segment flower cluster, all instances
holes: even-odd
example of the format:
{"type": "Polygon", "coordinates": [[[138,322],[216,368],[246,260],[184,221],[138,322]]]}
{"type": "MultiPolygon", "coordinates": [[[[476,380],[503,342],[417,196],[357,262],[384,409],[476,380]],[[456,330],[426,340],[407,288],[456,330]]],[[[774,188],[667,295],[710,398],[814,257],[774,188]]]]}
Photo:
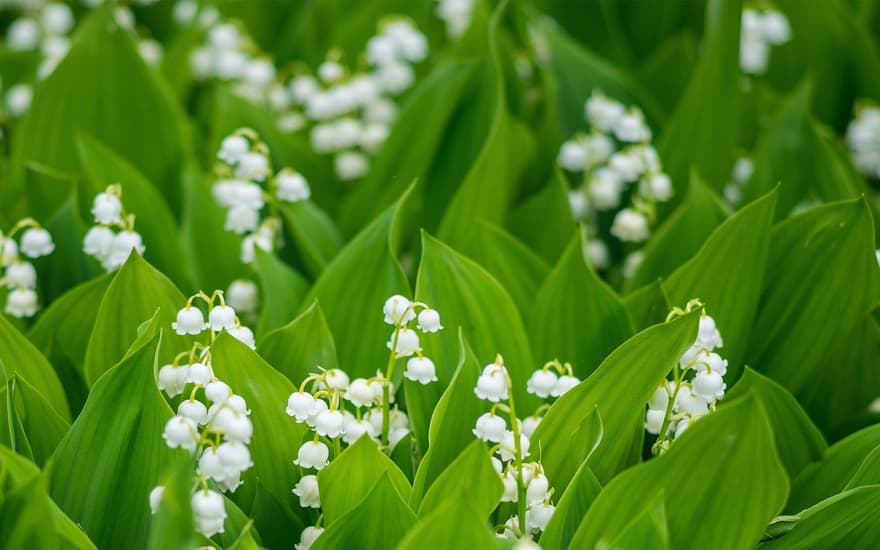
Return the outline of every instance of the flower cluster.
{"type": "MultiPolygon", "coordinates": [[[[239,325],[234,309],[226,305],[221,290],[210,296],[200,293],[190,298],[184,308],[180,310],[172,327],[179,334],[198,335],[208,329],[210,338],[207,342],[195,342],[190,350],[179,353],[172,363],[162,366],[158,373],[158,387],[172,398],[184,393],[192,386],[188,397],[179,403],[177,414],[167,422],[162,436],[169,448],[181,448],[199,458],[195,474],[196,488],[191,501],[194,518],[198,530],[207,537],[223,532],[226,514],[223,496],[215,490],[233,492],[242,484],[241,474],[253,466],[248,446],[253,433],[253,425],[249,417],[250,411],[244,398],[234,393],[229,386],[215,376],[212,368],[210,347],[218,332],[225,330],[251,346],[253,337],[245,338],[251,331],[239,325]],[[209,310],[207,324],[200,309],[191,304],[196,297],[206,301],[209,310]]],[[[163,489],[160,485],[150,495],[153,512],[157,511],[163,489]]]]}
{"type": "Polygon", "coordinates": [[[226,290],[225,297],[226,302],[230,307],[234,308],[239,315],[249,322],[255,322],[259,304],[259,288],[255,282],[247,279],[235,279],[226,290]]]}
{"type": "MultiPolygon", "coordinates": [[[[265,101],[276,76],[275,66],[269,59],[260,55],[257,47],[251,38],[244,33],[239,26],[230,22],[211,21],[211,15],[215,12],[202,10],[200,22],[211,25],[206,34],[205,43],[193,50],[189,58],[192,75],[198,80],[216,79],[232,83],[235,92],[251,101],[258,102],[265,101]]],[[[177,14],[182,18],[188,14],[188,8],[179,8],[183,13],[177,14]]],[[[195,12],[190,15],[195,17],[195,12]]]]}
{"type": "Polygon", "coordinates": [[[854,164],[863,175],[875,179],[880,178],[880,107],[870,102],[857,102],[855,110],[855,117],[848,125],[846,135],[846,141],[854,164]]]}
{"type": "Polygon", "coordinates": [[[476,4],[475,0],[438,0],[438,4],[435,10],[435,14],[445,22],[448,37],[453,40],[461,37],[467,30],[470,26],[474,9],[476,4]]]}
{"type": "Polygon", "coordinates": [[[742,14],[740,46],[740,67],[743,72],[752,75],[760,75],[765,73],[769,62],[771,46],[779,46],[791,40],[791,30],[786,16],[779,11],[771,9],[758,10],[754,9],[745,9],[742,14]]]}
{"type": "Polygon", "coordinates": [[[84,237],[83,246],[84,252],[92,256],[98,260],[106,271],[111,272],[122,266],[128,258],[132,250],[136,251],[140,256],[144,254],[145,248],[141,235],[134,230],[135,217],[132,213],[127,215],[121,200],[122,188],[118,183],[107,187],[105,191],[95,197],[91,211],[95,221],[95,225],[91,227],[84,237]]]}
{"type": "Polygon", "coordinates": [[[742,190],[747,181],[749,180],[754,172],[754,167],[752,159],[746,156],[741,156],[735,161],[731,175],[731,179],[725,186],[723,190],[723,196],[726,202],[731,206],[737,206],[742,200],[742,190]]]}
{"type": "Polygon", "coordinates": [[[36,292],[37,272],[33,264],[25,260],[22,256],[33,259],[50,254],[55,250],[51,234],[30,217],[19,221],[6,235],[0,230],[0,263],[3,269],[3,275],[0,279],[0,287],[5,286],[8,290],[4,312],[15,317],[32,317],[38,310],[38,296],[36,292]],[[15,235],[22,230],[20,241],[15,241],[15,235]]]}
{"type": "MultiPolygon", "coordinates": [[[[673,379],[665,381],[655,392],[648,403],[645,426],[648,433],[659,436],[652,449],[655,454],[661,454],[697,420],[715,410],[716,402],[724,397],[726,386],[723,378],[727,370],[727,361],[713,351],[723,346],[723,341],[713,318],[703,310],[695,343],[680,357],[678,365],[673,369],[673,379]]],[[[698,300],[692,300],[684,310],[676,308],[670,314],[670,319],[702,306],[698,300]]]]}
{"type": "Polygon", "coordinates": [[[341,64],[340,53],[333,50],[318,68],[316,76],[302,72],[290,79],[287,85],[278,89],[271,99],[273,106],[280,114],[279,125],[284,132],[295,132],[309,128],[312,148],[317,153],[334,155],[335,174],[344,181],[359,179],[369,170],[369,156],[376,154],[388,136],[390,125],[396,116],[397,108],[393,99],[412,86],[415,79],[413,65],[422,62],[428,56],[428,41],[409,19],[391,16],[380,22],[380,32],[368,40],[365,55],[368,70],[356,72],[341,64]]]}
{"type": "Polygon", "coordinates": [[[622,241],[637,243],[646,240],[650,234],[650,227],[655,217],[655,203],[669,200],[674,192],[669,177],[662,171],[659,157],[651,142],[652,134],[640,109],[634,106],[628,108],[620,102],[606,96],[600,90],[595,90],[585,104],[585,117],[590,127],[590,134],[580,133],[562,144],[557,160],[561,167],[582,179],[568,195],[574,218],[586,222],[591,239],[586,251],[592,264],[601,270],[607,268],[609,263],[607,245],[598,238],[601,212],[616,210],[628,200],[629,205],[617,211],[610,226],[610,234],[622,241]]]}
{"type": "MultiPolygon", "coordinates": [[[[521,421],[516,413],[512,381],[500,354],[493,363],[485,366],[477,381],[474,391],[478,398],[494,403],[489,411],[480,416],[476,421],[473,433],[479,440],[495,444],[491,461],[503,484],[504,492],[501,501],[517,504],[517,513],[506,521],[500,537],[519,539],[530,543],[532,535],[545,529],[555,509],[551,501],[553,490],[540,462],[524,462],[524,458],[529,455],[530,438],[540,421],[540,414],[548,405],[543,405],[535,414],[521,421]],[[507,416],[511,425],[510,429],[502,414],[507,416]]],[[[571,375],[571,366],[554,360],[532,374],[527,385],[528,392],[543,398],[558,397],[580,382],[571,375]]]]}
{"type": "Polygon", "coordinates": [[[241,247],[241,261],[248,264],[254,262],[256,248],[269,252],[275,250],[281,238],[281,219],[277,212],[278,201],[295,202],[310,199],[311,193],[307,180],[292,168],[284,168],[273,175],[268,148],[251,129],[240,129],[222,140],[217,156],[219,162],[215,170],[218,176],[213,187],[214,198],[227,212],[224,229],[245,235],[241,247]],[[260,214],[268,205],[269,214],[264,220],[260,214]]]}

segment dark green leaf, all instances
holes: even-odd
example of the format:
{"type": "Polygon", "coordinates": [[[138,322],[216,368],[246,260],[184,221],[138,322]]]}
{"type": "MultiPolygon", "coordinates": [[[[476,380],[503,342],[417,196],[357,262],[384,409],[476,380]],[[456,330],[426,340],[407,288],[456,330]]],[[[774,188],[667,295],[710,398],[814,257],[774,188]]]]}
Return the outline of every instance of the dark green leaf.
{"type": "Polygon", "coordinates": [[[441,509],[446,502],[454,502],[460,508],[466,509],[478,519],[488,517],[498,504],[504,491],[503,485],[490,460],[490,454],[484,443],[475,439],[438,477],[425,494],[418,509],[419,517],[423,518],[435,511],[441,509]]]}
{"type": "Polygon", "coordinates": [[[300,384],[310,372],[316,372],[316,368],[320,366],[328,370],[336,368],[337,364],[335,344],[318,301],[316,299],[301,315],[289,323],[266,334],[258,343],[258,351],[262,357],[295,384],[300,384]]]}

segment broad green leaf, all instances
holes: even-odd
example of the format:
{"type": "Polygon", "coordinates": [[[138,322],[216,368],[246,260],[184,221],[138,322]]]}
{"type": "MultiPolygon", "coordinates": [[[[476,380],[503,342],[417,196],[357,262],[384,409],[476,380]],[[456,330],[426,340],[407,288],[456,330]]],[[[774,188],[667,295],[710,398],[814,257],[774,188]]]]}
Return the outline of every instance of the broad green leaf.
{"type": "Polygon", "coordinates": [[[59,375],[73,413],[78,413],[86,399],[88,390],[85,384],[85,357],[88,344],[102,298],[112,279],[113,274],[104,274],[70,290],[54,301],[44,310],[26,336],[52,363],[59,375]]]}
{"type": "Polygon", "coordinates": [[[335,344],[319,303],[316,299],[310,306],[291,322],[268,333],[258,343],[257,350],[263,358],[296,385],[300,383],[319,366],[329,370],[337,367],[335,344]]]}
{"type": "Polygon", "coordinates": [[[367,437],[361,437],[338,456],[325,468],[318,473],[322,509],[327,525],[331,525],[338,521],[342,521],[346,514],[358,508],[360,503],[373,491],[379,482],[383,479],[389,483],[393,491],[405,502],[409,499],[411,489],[408,481],[402,471],[385,455],[380,451],[375,441],[367,437]]]}
{"type": "Polygon", "coordinates": [[[810,463],[821,459],[827,448],[824,438],[792,395],[781,385],[747,367],[742,377],[733,388],[725,396],[725,402],[750,393],[759,400],[767,413],[767,417],[773,430],[778,455],[790,478],[793,479],[810,463]]]}
{"type": "Polygon", "coordinates": [[[4,316],[0,314],[0,367],[5,371],[7,379],[17,374],[39,392],[60,416],[67,421],[71,418],[66,397],[60,381],[52,366],[42,354],[4,316]]]}
{"type": "Polygon", "coordinates": [[[426,492],[438,477],[473,440],[472,430],[478,417],[486,411],[486,403],[478,399],[473,391],[482,367],[459,329],[460,355],[457,368],[448,386],[432,409],[433,402],[424,402],[423,386],[407,383],[406,388],[406,399],[413,428],[419,439],[422,449],[427,448],[416,473],[410,504],[416,509],[426,492]],[[428,417],[430,415],[430,425],[428,430],[428,417]],[[422,425],[426,436],[422,436],[422,425]],[[420,406],[414,411],[415,403],[420,406]]]}
{"type": "Polygon", "coordinates": [[[696,174],[692,172],[687,194],[682,202],[659,227],[644,248],[644,258],[632,278],[627,279],[623,289],[627,292],[637,289],[658,279],[667,277],[695,254],[717,226],[725,220],[724,211],[715,195],[696,174]]]}
{"type": "Polygon", "coordinates": [[[60,416],[38,391],[25,380],[15,374],[0,392],[0,421],[3,425],[0,429],[0,442],[30,458],[39,466],[44,466],[47,460],[70,427],[69,422],[60,416]],[[12,427],[13,433],[7,433],[7,427],[12,427]]]}
{"type": "MultiPolygon", "coordinates": [[[[94,384],[84,408],[54,453],[47,473],[52,497],[70,518],[82,527],[99,548],[146,546],[149,536],[151,517],[148,496],[179,451],[170,450],[161,439],[165,424],[173,414],[157,388],[154,376],[157,366],[160,337],[158,334],[105,374],[94,384]],[[87,471],[98,475],[86,475],[87,471]]],[[[158,315],[152,321],[149,332],[154,334],[158,329],[158,315]]]]}
{"type": "MultiPolygon", "coordinates": [[[[796,396],[819,427],[825,431],[859,414],[880,392],[880,377],[872,364],[880,339],[880,333],[868,314],[872,305],[880,302],[880,273],[874,253],[874,234],[871,215],[864,200],[858,199],[819,207],[780,223],[772,231],[766,281],[749,348],[750,362],[761,372],[778,381],[796,396]]],[[[724,324],[719,324],[726,339],[724,324]]]]}
{"type": "Polygon", "coordinates": [[[467,510],[461,508],[460,504],[454,501],[446,501],[429,514],[421,518],[417,524],[411,529],[397,546],[397,550],[421,550],[428,548],[435,550],[457,550],[465,548],[479,549],[492,547],[495,543],[495,537],[486,522],[467,510]]]}
{"type": "Polygon", "coordinates": [[[788,513],[796,513],[842,491],[853,477],[868,454],[880,445],[880,425],[874,425],[857,432],[829,447],[821,461],[810,464],[793,480],[791,492],[786,508],[788,513]]]}
{"type": "Polygon", "coordinates": [[[569,205],[566,185],[560,171],[556,169],[543,187],[509,211],[507,222],[507,230],[520,239],[551,264],[555,264],[564,251],[576,227],[569,205]]]}
{"type": "MultiPolygon", "coordinates": [[[[68,197],[59,208],[43,224],[53,237],[55,248],[53,253],[35,262],[39,275],[39,285],[42,290],[42,303],[49,304],[71,288],[80,284],[91,276],[92,270],[86,255],[82,253],[84,236],[87,230],[79,214],[74,187],[70,187],[68,197]]],[[[31,211],[26,215],[33,215],[37,212],[31,211]]]]}
{"type": "Polygon", "coordinates": [[[676,191],[682,196],[692,165],[711,186],[717,189],[727,182],[736,146],[738,118],[739,61],[738,56],[742,2],[738,0],[709,0],[706,9],[705,32],[701,58],[677,107],[664,129],[657,146],[666,172],[670,175],[676,191]]]}
{"type": "Polygon", "coordinates": [[[298,511],[298,498],[290,492],[300,477],[299,470],[291,463],[296,457],[300,444],[308,429],[303,425],[297,423],[285,413],[286,400],[296,389],[292,382],[265,362],[253,351],[223,331],[211,347],[212,365],[215,375],[229,385],[233,392],[244,397],[251,411],[250,417],[254,425],[253,437],[249,447],[255,466],[243,474],[244,483],[235,493],[234,500],[247,511],[254,498],[258,483],[274,496],[287,510],[298,511]]]}
{"type": "Polygon", "coordinates": [[[361,499],[359,503],[336,521],[329,525],[312,546],[312,550],[327,550],[352,546],[365,549],[378,548],[393,548],[416,522],[416,517],[399,493],[386,471],[374,484],[371,490],[361,499]]]}
{"type": "MultiPolygon", "coordinates": [[[[138,168],[150,181],[154,182],[171,205],[179,200],[178,171],[183,152],[182,115],[170,93],[142,59],[130,32],[115,23],[112,5],[94,11],[78,28],[68,53],[48,78],[37,88],[32,107],[16,135],[14,157],[20,166],[29,161],[74,173],[80,172],[75,141],[78,132],[85,132],[112,146],[117,153],[138,168]]],[[[155,243],[159,246],[171,243],[155,243]]]]}
{"type": "Polygon", "coordinates": [[[342,247],[344,243],[341,235],[330,217],[310,200],[305,200],[292,203],[281,202],[280,210],[285,224],[285,228],[292,238],[292,242],[311,277],[317,277],[342,247]]]}
{"type": "Polygon", "coordinates": [[[335,342],[340,366],[352,377],[371,377],[388,362],[388,351],[385,345],[392,331],[383,321],[382,308],[387,298],[396,294],[409,295],[409,284],[395,256],[393,235],[396,230],[399,211],[407,199],[408,193],[374,221],[340,251],[322,273],[302,303],[310,305],[318,298],[335,342]]]}
{"type": "Polygon", "coordinates": [[[564,550],[568,548],[571,540],[585,514],[600,492],[602,487],[589,467],[585,462],[580,467],[556,503],[556,508],[552,517],[546,528],[541,535],[540,542],[544,548],[557,548],[564,550]]]}
{"type": "MultiPolygon", "coordinates": [[[[693,70],[697,62],[699,49],[698,38],[694,34],[685,32],[671,36],[640,62],[635,70],[635,76],[644,87],[650,90],[658,105],[667,112],[672,112],[680,99],[683,95],[693,70]]],[[[685,1],[675,4],[663,3],[663,7],[674,9],[674,6],[683,6],[685,10],[690,10],[694,15],[699,15],[699,10],[691,10],[685,1]]]]}
{"type": "Polygon", "coordinates": [[[158,513],[152,516],[148,545],[148,550],[162,550],[170,548],[177,548],[183,550],[196,548],[195,530],[190,502],[192,494],[193,473],[195,468],[195,461],[178,455],[162,479],[158,480],[155,485],[164,487],[160,503],[158,513]]]}
{"type": "Polygon", "coordinates": [[[86,134],[80,134],[76,140],[79,159],[90,184],[80,188],[80,202],[83,219],[91,222],[93,218],[89,212],[94,196],[104,191],[109,184],[119,183],[122,189],[122,200],[127,213],[136,215],[135,230],[142,235],[146,249],[145,256],[156,267],[179,285],[190,285],[189,262],[185,262],[175,219],[154,182],[149,181],[139,170],[104,144],[86,134]]]}
{"type": "Polygon", "coordinates": [[[406,435],[397,442],[392,449],[390,456],[391,460],[398,466],[410,483],[413,481],[414,477],[415,460],[418,458],[412,431],[409,431],[406,435]]]}
{"type": "Polygon", "coordinates": [[[583,379],[593,372],[608,354],[633,334],[630,319],[620,299],[598,276],[585,259],[581,236],[579,231],[570,242],[568,247],[537,293],[534,310],[528,318],[528,330],[535,354],[540,361],[549,361],[555,358],[572,364],[575,375],[583,379]]]}
{"type": "Polygon", "coordinates": [[[636,330],[643,330],[650,326],[664,321],[672,307],[667,297],[661,281],[657,280],[633,292],[622,298],[622,302],[630,316],[636,330]]]}
{"type": "Polygon", "coordinates": [[[601,413],[605,433],[613,435],[605,438],[588,463],[598,479],[607,481],[620,471],[638,461],[641,454],[645,404],[686,349],[693,343],[697,330],[697,314],[693,313],[670,322],[654,326],[633,336],[610,354],[586,380],[559,398],[551,407],[531,438],[532,453],[542,450],[542,462],[556,489],[563,492],[586,455],[578,456],[575,452],[580,446],[572,437],[597,406],[601,413]]]}
{"type": "Polygon", "coordinates": [[[869,548],[874,546],[880,537],[880,485],[871,485],[850,490],[829,498],[803,512],[791,531],[779,538],[760,545],[761,550],[843,548],[869,548]]]}
{"type": "Polygon", "coordinates": [[[475,439],[440,475],[427,491],[418,509],[418,516],[422,518],[441,508],[448,502],[456,503],[457,507],[465,510],[479,519],[488,517],[498,504],[504,491],[504,487],[491,462],[489,451],[484,443],[475,439]]]}
{"type": "Polygon", "coordinates": [[[644,508],[620,533],[611,544],[611,548],[653,549],[657,550],[666,549],[670,547],[665,504],[663,491],[660,491],[644,508]]]}
{"type": "Polygon", "coordinates": [[[880,484],[880,446],[878,446],[867,455],[849,481],[844,489],[847,490],[864,486],[880,484]]]}
{"type": "Polygon", "coordinates": [[[295,515],[280,505],[276,498],[261,485],[257,489],[257,493],[250,514],[254,520],[253,527],[259,534],[262,546],[269,548],[288,548],[291,540],[298,540],[299,535],[305,527],[309,519],[308,514],[303,514],[303,517],[295,515]]]}
{"type": "Polygon", "coordinates": [[[170,328],[178,310],[185,305],[186,299],[168,278],[149,264],[139,255],[133,252],[123,266],[118,270],[103,296],[86,351],[85,360],[85,380],[91,387],[101,375],[122,359],[137,335],[139,326],[154,315],[158,309],[158,323],[165,329],[164,344],[159,353],[160,361],[170,362],[178,352],[190,350],[191,337],[179,336],[170,328]]]}
{"type": "Polygon", "coordinates": [[[607,485],[590,508],[571,542],[572,548],[589,548],[609,543],[622,534],[631,517],[644,507],[645,500],[663,494],[666,502],[676,504],[666,508],[670,547],[734,549],[753,546],[758,542],[767,524],[782,509],[789,483],[775,451],[772,432],[763,409],[754,398],[746,397],[698,421],[675,442],[667,453],[622,473],[607,485]],[[706,525],[706,518],[726,518],[706,525]]]}
{"type": "Polygon", "coordinates": [[[748,341],[761,298],[761,291],[770,243],[769,235],[776,198],[775,191],[745,207],[727,220],[713,232],[694,257],[674,272],[663,285],[670,302],[675,306],[681,307],[693,298],[699,298],[706,307],[706,312],[714,318],[724,341],[722,354],[729,362],[727,381],[736,380],[740,375],[748,341]]]}
{"type": "Polygon", "coordinates": [[[308,281],[301,275],[285,263],[275,255],[256,249],[256,266],[261,288],[261,306],[259,323],[257,329],[257,336],[259,337],[290,322],[296,315],[298,309],[309,289],[308,281]]]}
{"type": "Polygon", "coordinates": [[[517,239],[499,227],[479,219],[471,230],[471,239],[465,242],[461,253],[474,260],[492,274],[510,294],[522,315],[527,316],[531,310],[538,289],[550,271],[550,267],[543,259],[517,239]]]}

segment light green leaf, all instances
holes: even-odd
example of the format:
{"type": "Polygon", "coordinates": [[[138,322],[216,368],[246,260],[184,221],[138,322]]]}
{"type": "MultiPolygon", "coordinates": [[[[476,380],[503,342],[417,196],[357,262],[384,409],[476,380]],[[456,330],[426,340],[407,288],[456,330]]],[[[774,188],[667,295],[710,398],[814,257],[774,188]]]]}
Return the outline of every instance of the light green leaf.
{"type": "Polygon", "coordinates": [[[651,325],[663,322],[672,307],[667,297],[661,281],[657,280],[629,294],[622,299],[623,304],[633,321],[636,330],[643,330],[651,325]]]}
{"type": "Polygon", "coordinates": [[[808,508],[829,497],[841,492],[856,473],[867,455],[880,445],[880,424],[863,429],[853,434],[829,447],[821,461],[810,464],[793,480],[791,492],[786,508],[788,513],[795,513],[808,508]]]}
{"type": "Polygon", "coordinates": [[[319,366],[329,370],[337,367],[336,348],[319,303],[316,299],[301,315],[289,323],[270,332],[258,341],[257,350],[264,359],[295,384],[299,384],[319,366]]]}
{"type": "Polygon", "coordinates": [[[693,343],[697,330],[697,317],[696,312],[667,323],[657,325],[635,335],[610,354],[589,378],[559,398],[551,407],[531,438],[532,453],[542,450],[542,463],[557,490],[563,491],[586,456],[578,456],[574,451],[581,446],[572,437],[596,407],[601,411],[605,433],[612,434],[603,441],[588,463],[598,479],[607,481],[620,471],[638,461],[641,454],[645,404],[684,351],[693,343]]]}
{"type": "Polygon", "coordinates": [[[576,531],[582,519],[600,492],[602,487],[589,467],[585,462],[579,468],[557,502],[555,511],[550,521],[541,536],[540,542],[544,548],[557,548],[564,550],[568,548],[572,537],[576,531]]]}
{"type": "Polygon", "coordinates": [[[461,508],[460,503],[453,501],[446,501],[429,514],[421,518],[397,546],[397,550],[421,550],[428,548],[435,550],[457,550],[465,548],[477,549],[490,548],[495,544],[495,537],[485,521],[461,508]]]}
{"type": "Polygon", "coordinates": [[[433,409],[430,408],[431,403],[426,403],[423,396],[424,386],[406,383],[406,398],[413,427],[424,447],[427,441],[427,451],[421,461],[415,477],[410,505],[416,509],[426,492],[438,477],[473,440],[472,430],[478,417],[486,411],[486,404],[477,398],[473,391],[482,368],[470,347],[459,329],[460,355],[457,368],[448,386],[433,409]],[[428,430],[428,417],[430,415],[430,425],[428,430]],[[416,403],[420,407],[414,410],[416,403]],[[420,434],[425,431],[426,437],[420,434]]]}
{"type": "Polygon", "coordinates": [[[534,311],[528,318],[528,330],[535,354],[540,361],[549,361],[555,358],[572,364],[575,375],[583,379],[593,372],[608,354],[633,334],[631,323],[625,308],[616,294],[598,276],[584,258],[582,238],[579,231],[570,242],[568,247],[537,293],[534,311]]]}
{"type": "Polygon", "coordinates": [[[158,324],[166,330],[163,347],[159,353],[160,361],[170,362],[178,352],[190,349],[191,337],[177,335],[171,328],[178,310],[185,305],[186,299],[168,278],[149,264],[139,255],[133,252],[124,265],[120,268],[107,288],[102,299],[85,355],[85,377],[88,384],[93,385],[99,377],[121,359],[137,336],[139,326],[154,315],[158,309],[158,324]]]}
{"type": "Polygon", "coordinates": [[[342,247],[344,243],[341,235],[330,216],[309,200],[292,203],[282,202],[280,209],[284,222],[285,229],[292,238],[292,244],[296,249],[309,274],[313,277],[317,277],[342,247]]]}
{"type": "Polygon", "coordinates": [[[844,489],[844,491],[859,487],[880,484],[880,446],[878,446],[867,455],[849,481],[844,489]]]}
{"type": "Polygon", "coordinates": [[[152,321],[148,332],[156,335],[140,348],[135,348],[126,359],[110,370],[95,383],[84,408],[54,453],[48,472],[51,496],[66,513],[87,532],[98,547],[109,548],[135,546],[142,547],[147,545],[151,519],[148,496],[170,464],[175,453],[164,444],[161,436],[166,422],[173,414],[157,388],[154,376],[157,366],[160,337],[157,333],[159,324],[157,315],[152,321]],[[86,471],[101,475],[85,475],[86,471]]]}
{"type": "Polygon", "coordinates": [[[749,351],[750,361],[761,372],[780,382],[796,396],[819,427],[826,431],[860,414],[880,392],[880,377],[872,362],[880,341],[876,324],[870,318],[869,309],[880,300],[880,272],[874,252],[874,234],[871,215],[864,200],[858,199],[819,207],[789,219],[774,228],[761,305],[753,329],[749,351]]]}
{"type": "Polygon", "coordinates": [[[77,151],[89,184],[80,188],[80,202],[83,219],[93,220],[89,212],[94,196],[104,191],[109,184],[119,183],[122,189],[122,200],[127,213],[136,215],[135,230],[142,235],[146,249],[145,256],[156,267],[179,285],[189,285],[191,277],[188,272],[189,262],[185,262],[177,230],[177,223],[154,182],[149,181],[139,170],[104,144],[87,134],[80,134],[76,140],[77,151]]]}
{"type": "Polygon", "coordinates": [[[443,507],[446,502],[454,502],[458,508],[467,510],[478,519],[488,517],[498,504],[504,491],[503,485],[490,460],[490,454],[484,443],[475,439],[438,477],[425,494],[418,509],[420,519],[443,507]]]}
{"type": "Polygon", "coordinates": [[[792,395],[781,385],[747,367],[742,377],[733,388],[725,396],[725,402],[750,393],[756,397],[764,408],[773,431],[777,452],[790,478],[793,479],[811,462],[820,460],[828,447],[824,438],[792,395]]]}
{"type": "Polygon", "coordinates": [[[401,497],[388,472],[382,474],[369,492],[359,503],[336,521],[329,525],[312,546],[312,550],[328,550],[352,546],[365,549],[380,548],[394,548],[416,521],[416,516],[401,497]]]}
{"type": "Polygon", "coordinates": [[[292,382],[274,369],[253,351],[223,331],[211,347],[212,365],[215,375],[229,385],[233,392],[243,397],[251,410],[250,417],[254,425],[253,437],[249,447],[255,466],[243,474],[244,484],[235,492],[234,500],[247,511],[254,499],[258,483],[274,496],[288,511],[299,512],[298,499],[291,491],[300,477],[298,469],[292,463],[296,457],[300,444],[307,431],[305,426],[297,423],[285,413],[285,408],[289,395],[297,390],[292,382]]]}
{"type": "Polygon", "coordinates": [[[709,0],[706,7],[705,35],[702,50],[703,54],[675,111],[664,128],[657,145],[665,170],[670,176],[677,192],[681,197],[692,165],[716,190],[727,182],[736,145],[739,112],[738,97],[740,24],[742,5],[741,0],[709,0]]]}
{"type": "Polygon", "coordinates": [[[607,485],[590,508],[571,542],[572,548],[590,548],[611,542],[619,537],[634,514],[643,509],[646,498],[664,494],[666,502],[676,503],[666,509],[670,547],[733,549],[753,546],[758,542],[767,524],[782,508],[789,487],[785,472],[776,454],[771,430],[762,407],[754,398],[746,397],[698,421],[677,440],[665,454],[622,473],[607,485]],[[722,518],[726,520],[705,524],[706,518],[722,518]]]}
{"type": "Polygon", "coordinates": [[[0,391],[0,419],[3,425],[0,429],[0,442],[30,458],[39,466],[44,466],[47,460],[70,427],[69,422],[60,416],[38,391],[20,376],[14,375],[0,391]],[[13,428],[13,433],[7,433],[8,426],[13,428]]]}
{"type": "Polygon", "coordinates": [[[670,302],[675,306],[681,307],[693,298],[699,298],[706,307],[707,313],[713,317],[724,340],[723,355],[729,362],[727,381],[737,380],[741,372],[749,336],[761,298],[761,290],[770,242],[769,234],[776,200],[775,191],[745,207],[716,229],[694,257],[674,272],[663,285],[670,302]]]}
{"type": "Polygon", "coordinates": [[[322,273],[302,303],[310,305],[318,298],[335,341],[340,366],[352,377],[369,377],[388,362],[388,351],[384,344],[393,330],[383,322],[382,308],[387,298],[396,294],[409,295],[409,284],[395,256],[393,235],[396,230],[399,210],[406,201],[410,190],[341,250],[322,273]]]}
{"type": "Polygon", "coordinates": [[[620,534],[611,544],[611,548],[620,549],[647,549],[662,550],[670,547],[665,504],[663,491],[660,491],[630,523],[622,530],[620,534]]]}
{"type": "Polygon", "coordinates": [[[869,548],[874,546],[880,537],[880,485],[871,485],[850,490],[827,499],[805,511],[791,531],[776,540],[760,545],[761,550],[847,548],[869,548]]]}
{"type": "Polygon", "coordinates": [[[156,485],[164,487],[157,514],[152,516],[147,550],[162,550],[170,548],[176,548],[182,550],[194,549],[196,545],[195,530],[190,502],[192,494],[193,474],[195,467],[195,461],[186,457],[178,455],[162,479],[157,480],[156,485]]]}
{"type": "Polygon", "coordinates": [[[565,249],[576,228],[569,205],[566,186],[562,173],[555,168],[549,180],[543,187],[510,210],[507,221],[507,228],[514,235],[520,239],[551,264],[555,264],[565,249]]]}
{"type": "Polygon", "coordinates": [[[259,323],[257,329],[258,338],[269,331],[279,328],[292,320],[309,289],[308,281],[301,275],[276,256],[258,249],[256,253],[256,266],[261,288],[261,307],[259,323]]]}
{"type": "Polygon", "coordinates": [[[31,384],[46,400],[63,419],[70,420],[70,414],[66,397],[60,381],[52,366],[46,359],[4,316],[0,314],[0,366],[8,379],[16,374],[31,384]]]}
{"type": "Polygon", "coordinates": [[[381,480],[389,482],[392,489],[404,503],[409,499],[411,489],[408,481],[402,471],[385,455],[380,451],[376,443],[368,437],[361,437],[317,474],[321,496],[321,503],[327,526],[343,520],[346,514],[358,508],[360,503],[365,500],[381,480]]]}

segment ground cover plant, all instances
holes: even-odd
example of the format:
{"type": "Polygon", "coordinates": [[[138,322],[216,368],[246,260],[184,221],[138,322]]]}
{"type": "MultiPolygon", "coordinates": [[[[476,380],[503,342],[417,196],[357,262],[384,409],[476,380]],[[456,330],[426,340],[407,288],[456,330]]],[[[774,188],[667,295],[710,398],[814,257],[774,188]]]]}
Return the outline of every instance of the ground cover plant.
{"type": "Polygon", "coordinates": [[[300,0],[293,2],[202,0],[69,1],[5,0],[0,12],[0,548],[434,549],[875,548],[880,540],[880,263],[876,242],[880,207],[880,2],[873,0],[675,0],[300,0]]]}

